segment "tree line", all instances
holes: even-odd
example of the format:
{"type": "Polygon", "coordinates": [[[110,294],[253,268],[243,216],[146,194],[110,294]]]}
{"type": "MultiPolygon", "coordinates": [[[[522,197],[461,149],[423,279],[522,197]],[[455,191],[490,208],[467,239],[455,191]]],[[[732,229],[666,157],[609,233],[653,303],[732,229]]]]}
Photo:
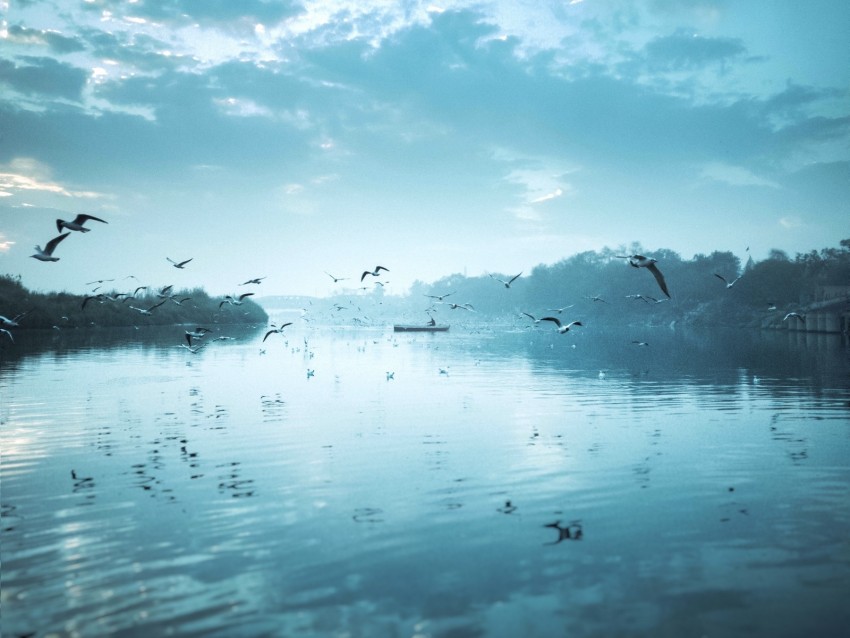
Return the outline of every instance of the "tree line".
{"type": "Polygon", "coordinates": [[[42,293],[30,291],[22,284],[19,276],[0,275],[0,314],[11,320],[20,315],[17,328],[73,328],[189,324],[203,326],[215,324],[264,323],[269,319],[263,308],[250,299],[236,300],[210,296],[201,288],[178,290],[169,289],[137,291],[133,294],[113,291],[80,295],[63,292],[42,293]]]}

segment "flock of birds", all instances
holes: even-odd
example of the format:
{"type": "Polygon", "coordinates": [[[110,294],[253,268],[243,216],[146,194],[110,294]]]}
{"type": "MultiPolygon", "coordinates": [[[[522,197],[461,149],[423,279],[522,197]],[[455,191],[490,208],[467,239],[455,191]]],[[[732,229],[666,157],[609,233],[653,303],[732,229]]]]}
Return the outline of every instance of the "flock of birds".
{"type": "MultiPolygon", "coordinates": [[[[44,248],[37,246],[32,257],[42,262],[55,262],[59,260],[54,254],[58,245],[73,232],[86,233],[92,230],[84,225],[91,220],[106,224],[106,220],[87,214],[79,214],[71,221],[56,219],[56,227],[60,234],[47,242],[44,248]]],[[[671,296],[664,276],[658,266],[658,260],[634,253],[633,255],[615,255],[616,258],[627,260],[628,265],[637,269],[646,269],[654,278],[664,298],[659,298],[638,294],[627,296],[648,303],[659,303],[669,300],[671,296]]],[[[559,334],[565,334],[573,328],[584,326],[580,320],[563,321],[559,316],[571,306],[548,309],[554,314],[538,317],[526,312],[521,313],[537,324],[548,322],[553,324],[559,334]]],[[[158,301],[147,307],[139,307],[128,303],[128,308],[149,317],[158,308],[169,301],[181,305],[191,298],[187,297],[178,298],[168,285],[154,292],[158,301]]],[[[86,295],[82,303],[82,310],[90,301],[115,301],[130,302],[141,290],[147,290],[148,286],[139,286],[131,293],[98,294],[86,295]]],[[[424,295],[434,300],[426,313],[435,310],[434,304],[443,304],[454,310],[476,311],[471,303],[458,303],[446,300],[454,292],[424,295]]],[[[186,343],[180,344],[195,354],[204,346],[193,341],[202,339],[210,329],[199,328],[186,334],[186,343]]],[[[18,327],[20,319],[27,313],[22,313],[10,319],[0,314],[0,333],[15,341],[10,328],[18,327]]],[[[237,295],[227,295],[219,302],[219,309],[226,305],[241,305],[254,292],[247,292],[237,295]]],[[[379,278],[383,272],[390,272],[388,268],[378,265],[371,270],[365,269],[359,277],[362,284],[367,277],[379,278]]],[[[272,323],[263,338],[263,343],[272,334],[281,334],[291,322],[277,326],[272,323]]],[[[491,278],[509,289],[516,280],[522,276],[522,272],[504,280],[489,273],[491,278]]],[[[165,257],[174,268],[183,270],[194,258],[176,260],[165,257]]],[[[730,290],[742,277],[730,280],[718,273],[713,273],[730,290]]],[[[783,321],[792,319],[805,323],[805,316],[796,312],[788,312],[783,321]]],[[[239,286],[260,284],[267,277],[255,277],[242,282],[239,286]]],[[[336,283],[347,280],[347,277],[339,277],[324,271],[336,283]]],[[[599,295],[588,297],[591,301],[606,303],[599,295]]],[[[375,285],[384,285],[384,281],[374,281],[375,285]]],[[[100,280],[92,283],[100,283],[113,280],[100,280]]],[[[436,324],[432,316],[431,325],[436,324]]]]}

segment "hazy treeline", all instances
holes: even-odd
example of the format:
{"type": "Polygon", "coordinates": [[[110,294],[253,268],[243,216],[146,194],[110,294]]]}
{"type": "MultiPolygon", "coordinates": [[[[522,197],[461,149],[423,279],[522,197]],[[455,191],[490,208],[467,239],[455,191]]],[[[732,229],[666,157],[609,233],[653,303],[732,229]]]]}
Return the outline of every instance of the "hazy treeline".
{"type": "Polygon", "coordinates": [[[0,314],[11,319],[18,314],[27,313],[20,321],[20,328],[43,328],[102,327],[186,324],[202,326],[214,324],[265,323],[268,318],[263,308],[248,298],[239,305],[221,304],[223,297],[210,297],[203,289],[169,291],[163,298],[150,291],[134,296],[116,291],[100,291],[91,295],[77,295],[64,292],[42,293],[30,291],[23,286],[19,277],[0,275],[0,314]],[[152,310],[150,315],[144,314],[134,308],[146,310],[162,301],[166,302],[152,310]]]}
{"type": "MultiPolygon", "coordinates": [[[[424,310],[429,300],[424,296],[451,293],[443,302],[472,303],[478,316],[509,317],[525,311],[539,317],[552,313],[552,309],[573,305],[560,316],[565,320],[580,319],[592,310],[593,316],[623,323],[639,322],[659,324],[680,321],[694,325],[758,325],[768,317],[782,318],[785,312],[800,308],[813,301],[819,286],[850,286],[850,239],[844,239],[838,248],[828,248],[790,257],[780,250],[772,250],[767,259],[757,262],[750,258],[744,263],[733,253],[716,251],[708,255],[699,254],[688,260],[668,248],[647,252],[640,245],[580,253],[550,265],[540,265],[514,282],[509,290],[490,276],[465,277],[456,273],[431,284],[415,282],[407,301],[424,310]],[[647,269],[630,267],[619,255],[641,254],[656,258],[672,297],[668,301],[647,269]],[[730,289],[716,274],[731,282],[740,278],[730,289]],[[665,300],[655,304],[647,298],[665,300]],[[593,296],[605,301],[592,301],[593,296]]],[[[463,309],[450,310],[446,303],[435,306],[440,320],[469,319],[463,309]]],[[[493,273],[505,280],[518,273],[493,273]]]]}

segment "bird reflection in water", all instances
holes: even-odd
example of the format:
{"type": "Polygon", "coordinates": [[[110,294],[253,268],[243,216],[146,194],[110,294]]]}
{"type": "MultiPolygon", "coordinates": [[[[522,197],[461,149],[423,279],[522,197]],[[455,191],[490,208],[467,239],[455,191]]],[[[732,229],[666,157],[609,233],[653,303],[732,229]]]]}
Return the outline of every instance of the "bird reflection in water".
{"type": "Polygon", "coordinates": [[[544,527],[556,529],[558,532],[558,539],[550,543],[545,543],[548,545],[552,545],[557,544],[565,540],[574,540],[572,541],[582,540],[583,536],[583,528],[580,521],[574,521],[565,526],[561,525],[560,521],[554,521],[556,522],[544,525],[544,527]]]}

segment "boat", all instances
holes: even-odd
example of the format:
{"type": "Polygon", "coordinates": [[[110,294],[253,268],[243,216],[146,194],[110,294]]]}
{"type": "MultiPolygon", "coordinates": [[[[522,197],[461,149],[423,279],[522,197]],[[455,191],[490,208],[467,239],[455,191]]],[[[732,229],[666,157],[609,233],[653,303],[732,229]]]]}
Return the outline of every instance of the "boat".
{"type": "Polygon", "coordinates": [[[394,324],[393,328],[394,332],[444,332],[449,330],[449,325],[445,324],[423,324],[425,325],[394,324]]]}

